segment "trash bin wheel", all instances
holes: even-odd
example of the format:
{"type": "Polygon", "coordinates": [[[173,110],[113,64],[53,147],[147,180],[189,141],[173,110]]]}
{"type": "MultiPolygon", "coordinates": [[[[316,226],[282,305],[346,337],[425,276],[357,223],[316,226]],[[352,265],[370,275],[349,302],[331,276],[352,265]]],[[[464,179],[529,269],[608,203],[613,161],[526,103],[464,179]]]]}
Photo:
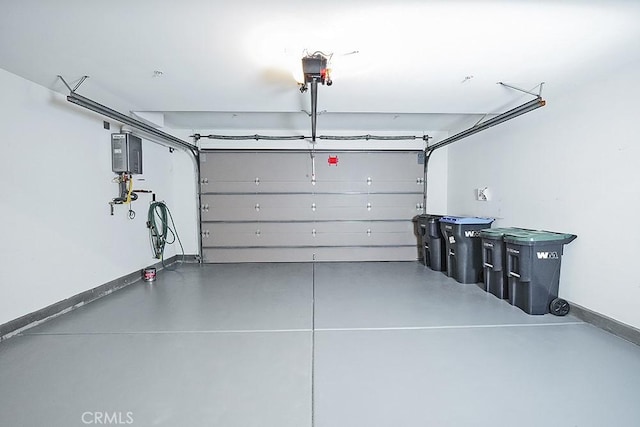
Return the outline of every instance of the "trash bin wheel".
{"type": "Polygon", "coordinates": [[[570,306],[568,302],[561,298],[555,298],[550,304],[550,311],[553,315],[560,316],[564,316],[568,314],[570,310],[570,306]]]}

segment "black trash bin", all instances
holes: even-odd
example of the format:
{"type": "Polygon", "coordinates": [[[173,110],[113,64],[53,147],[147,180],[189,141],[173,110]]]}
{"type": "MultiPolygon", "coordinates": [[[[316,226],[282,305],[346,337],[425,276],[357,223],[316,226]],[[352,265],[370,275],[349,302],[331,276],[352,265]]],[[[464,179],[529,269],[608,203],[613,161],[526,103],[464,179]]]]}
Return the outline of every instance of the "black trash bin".
{"type": "Polygon", "coordinates": [[[420,248],[420,261],[426,266],[435,271],[442,271],[446,270],[446,250],[442,233],[441,233],[439,220],[443,215],[425,214],[421,214],[414,218],[416,225],[420,248]]]}
{"type": "Polygon", "coordinates": [[[446,250],[442,233],[440,227],[440,223],[439,221],[442,217],[442,215],[427,215],[425,222],[425,233],[423,239],[423,256],[425,260],[425,265],[435,271],[442,271],[446,270],[446,250]]]}
{"type": "Polygon", "coordinates": [[[413,220],[415,224],[415,232],[417,236],[418,240],[418,244],[419,252],[418,261],[425,265],[426,265],[425,247],[427,226],[428,214],[422,214],[414,217],[413,220]]]}
{"type": "Polygon", "coordinates": [[[518,232],[522,229],[514,228],[490,228],[480,231],[480,236],[482,240],[482,258],[484,277],[484,285],[483,289],[501,299],[508,299],[508,283],[506,269],[506,254],[503,236],[510,232],[518,232]]]}
{"type": "Polygon", "coordinates": [[[480,230],[489,228],[494,219],[490,218],[466,217],[445,216],[440,219],[440,224],[445,243],[446,251],[446,267],[447,275],[462,283],[477,283],[481,281],[482,275],[482,249],[480,235],[480,230]]]}
{"type": "Polygon", "coordinates": [[[558,298],[559,281],[563,246],[573,241],[577,235],[541,231],[521,230],[517,232],[510,232],[504,236],[506,251],[506,263],[509,291],[509,302],[527,313],[536,315],[545,314],[550,312],[557,315],[567,314],[569,309],[567,302],[558,298]]]}

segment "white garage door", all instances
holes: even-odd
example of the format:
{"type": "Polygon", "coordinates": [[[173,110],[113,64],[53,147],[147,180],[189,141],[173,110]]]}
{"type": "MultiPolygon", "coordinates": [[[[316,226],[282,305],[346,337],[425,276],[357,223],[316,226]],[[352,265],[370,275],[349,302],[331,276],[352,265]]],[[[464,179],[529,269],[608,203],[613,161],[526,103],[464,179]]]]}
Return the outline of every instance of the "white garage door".
{"type": "Polygon", "coordinates": [[[423,194],[423,166],[419,160],[421,152],[316,152],[314,161],[308,151],[244,151],[205,151],[201,155],[201,181],[202,241],[204,262],[267,262],[416,260],[417,247],[412,218],[422,212],[423,194]]]}

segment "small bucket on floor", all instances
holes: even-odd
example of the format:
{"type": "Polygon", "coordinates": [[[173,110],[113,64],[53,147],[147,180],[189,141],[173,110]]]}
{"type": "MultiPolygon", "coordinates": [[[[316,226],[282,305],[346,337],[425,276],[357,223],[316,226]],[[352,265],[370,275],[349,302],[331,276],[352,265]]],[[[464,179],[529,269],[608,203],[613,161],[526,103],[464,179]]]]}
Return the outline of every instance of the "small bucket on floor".
{"type": "Polygon", "coordinates": [[[149,267],[142,270],[142,277],[144,281],[149,282],[151,282],[155,281],[156,277],[156,268],[154,267],[149,267]]]}

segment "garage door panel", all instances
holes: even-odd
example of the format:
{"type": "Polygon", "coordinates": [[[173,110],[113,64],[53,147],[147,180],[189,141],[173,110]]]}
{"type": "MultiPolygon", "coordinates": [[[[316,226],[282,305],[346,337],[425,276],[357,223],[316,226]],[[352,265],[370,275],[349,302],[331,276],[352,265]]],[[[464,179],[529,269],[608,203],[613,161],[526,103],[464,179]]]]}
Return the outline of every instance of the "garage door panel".
{"type": "Polygon", "coordinates": [[[410,192],[418,193],[422,196],[423,183],[422,179],[416,179],[408,181],[373,181],[369,187],[369,193],[387,193],[410,192]]]}
{"type": "Polygon", "coordinates": [[[317,234],[316,241],[318,246],[339,246],[343,247],[356,246],[381,246],[410,245],[414,244],[415,240],[410,238],[404,233],[383,233],[372,231],[370,232],[354,232],[338,233],[330,232],[317,234]]]}
{"type": "Polygon", "coordinates": [[[407,222],[388,223],[380,222],[355,222],[299,223],[245,223],[223,224],[204,224],[203,229],[204,234],[203,241],[203,247],[246,247],[267,246],[271,247],[284,246],[330,246],[411,245],[416,241],[412,233],[412,224],[407,222]]]}
{"type": "Polygon", "coordinates": [[[280,207],[284,209],[294,207],[304,206],[311,207],[313,200],[313,195],[309,194],[234,194],[232,195],[203,195],[202,198],[203,203],[208,205],[212,208],[237,207],[246,207],[255,208],[256,206],[273,208],[280,207]]]}
{"type": "Polygon", "coordinates": [[[328,153],[316,154],[316,173],[318,181],[351,181],[356,182],[361,181],[366,182],[369,177],[373,181],[406,181],[410,182],[423,177],[423,165],[418,162],[418,153],[396,152],[341,152],[328,153]],[[338,160],[337,165],[331,165],[328,161],[329,156],[336,156],[338,160]]]}
{"type": "Polygon", "coordinates": [[[202,221],[270,221],[279,220],[283,221],[302,220],[310,220],[314,219],[313,197],[309,194],[282,194],[272,195],[249,194],[245,195],[202,195],[202,221]]]}
{"type": "Polygon", "coordinates": [[[410,194],[395,195],[391,194],[365,195],[323,195],[314,195],[316,206],[316,220],[329,220],[339,218],[343,220],[394,220],[412,218],[420,208],[422,202],[421,196],[410,194]]]}
{"type": "Polygon", "coordinates": [[[361,181],[355,182],[343,181],[319,180],[312,186],[311,191],[318,193],[349,193],[353,192],[358,193],[377,193],[410,192],[422,193],[423,184],[421,179],[403,180],[383,181],[379,180],[361,181]]]}
{"type": "Polygon", "coordinates": [[[368,199],[371,204],[380,206],[403,205],[412,205],[415,207],[416,203],[419,203],[423,201],[422,194],[414,193],[403,194],[399,193],[393,194],[372,194],[368,195],[368,199]]]}
{"type": "Polygon", "coordinates": [[[358,158],[356,153],[335,153],[325,152],[316,154],[316,176],[318,181],[341,182],[362,182],[366,183],[368,177],[370,173],[370,169],[362,166],[367,163],[362,161],[362,157],[358,158]],[[328,158],[337,158],[337,163],[330,163],[328,158]]]}
{"type": "Polygon", "coordinates": [[[249,231],[236,233],[216,232],[207,237],[203,238],[203,244],[205,248],[228,247],[282,247],[284,243],[291,247],[342,246],[377,246],[400,245],[412,245],[416,240],[403,233],[382,233],[373,231],[369,232],[364,231],[360,232],[319,232],[315,233],[310,229],[304,232],[294,233],[287,233],[286,243],[280,233],[262,232],[258,234],[249,231]]]}
{"type": "Polygon", "coordinates": [[[289,220],[314,220],[315,214],[312,209],[308,207],[293,207],[285,209],[281,207],[270,207],[260,206],[259,209],[248,207],[234,207],[228,208],[224,207],[210,208],[207,212],[203,213],[203,221],[250,221],[254,222],[265,221],[279,221],[284,219],[289,220]]]}
{"type": "Polygon", "coordinates": [[[310,262],[315,260],[319,262],[362,261],[401,261],[416,260],[418,248],[407,246],[398,248],[378,247],[355,248],[351,247],[337,248],[320,247],[316,248],[237,248],[227,249],[205,248],[203,252],[203,260],[207,263],[280,262],[310,262]]]}
{"type": "MultiPolygon", "coordinates": [[[[203,240],[204,247],[260,247],[264,246],[273,247],[281,247],[285,243],[281,233],[266,232],[262,231],[258,228],[256,231],[236,232],[215,232],[203,240]]],[[[315,240],[310,231],[297,233],[291,232],[286,235],[286,244],[293,247],[310,246],[314,246],[315,240]]]]}
{"type": "Polygon", "coordinates": [[[208,247],[246,247],[267,246],[271,247],[280,246],[314,246],[313,223],[256,223],[210,224],[205,226],[207,232],[203,238],[203,246],[208,247]]]}
{"type": "Polygon", "coordinates": [[[423,178],[424,170],[424,166],[418,162],[418,153],[402,153],[396,152],[394,153],[371,153],[367,160],[368,164],[368,168],[372,171],[369,175],[371,176],[373,182],[381,181],[400,181],[415,182],[416,179],[423,178]]]}
{"type": "Polygon", "coordinates": [[[327,194],[315,195],[308,194],[270,195],[253,194],[251,195],[202,195],[202,202],[203,209],[202,218],[205,221],[238,220],[245,221],[267,221],[280,220],[285,221],[308,220],[324,221],[338,219],[342,220],[409,219],[420,213],[422,200],[421,196],[412,194],[340,195],[327,194]]]}
{"type": "Polygon", "coordinates": [[[416,242],[415,237],[415,224],[411,221],[375,221],[370,223],[371,225],[371,229],[379,233],[398,233],[410,236],[412,236],[412,242],[416,242]]]}
{"type": "Polygon", "coordinates": [[[316,206],[315,219],[319,221],[325,221],[338,219],[343,220],[367,220],[367,194],[347,194],[343,195],[339,194],[316,194],[314,197],[314,202],[316,206]]]}
{"type": "Polygon", "coordinates": [[[241,152],[208,152],[204,154],[204,161],[201,161],[201,177],[206,178],[211,182],[218,181],[223,182],[227,181],[252,182],[257,178],[261,181],[274,181],[281,182],[306,181],[311,175],[311,164],[310,157],[307,153],[295,152],[241,152]]]}
{"type": "Polygon", "coordinates": [[[266,181],[262,180],[257,183],[252,181],[209,181],[202,183],[201,188],[202,194],[249,193],[253,193],[257,194],[264,193],[296,193],[294,192],[308,193],[312,192],[313,188],[310,179],[308,182],[300,181],[266,181]]]}
{"type": "Polygon", "coordinates": [[[355,248],[317,248],[315,252],[315,260],[319,262],[359,261],[402,261],[415,260],[417,257],[417,247],[401,247],[391,248],[387,247],[355,248]]]}
{"type": "Polygon", "coordinates": [[[245,153],[234,153],[222,152],[220,153],[207,153],[205,162],[201,162],[201,188],[203,193],[248,192],[310,192],[312,170],[309,155],[305,153],[283,153],[275,152],[252,155],[245,153]]]}
{"type": "Polygon", "coordinates": [[[382,195],[370,195],[368,203],[371,206],[369,211],[373,219],[399,219],[412,218],[416,215],[422,213],[422,204],[423,202],[422,195],[408,194],[386,194],[382,195]]]}
{"type": "Polygon", "coordinates": [[[297,248],[237,248],[225,249],[205,248],[203,251],[203,260],[207,263],[216,263],[271,262],[311,262],[314,258],[314,248],[301,249],[297,248]]]}
{"type": "Polygon", "coordinates": [[[316,193],[366,193],[370,191],[370,188],[365,181],[358,182],[340,181],[331,181],[323,180],[321,181],[316,181],[315,185],[313,185],[312,191],[316,193]]]}

